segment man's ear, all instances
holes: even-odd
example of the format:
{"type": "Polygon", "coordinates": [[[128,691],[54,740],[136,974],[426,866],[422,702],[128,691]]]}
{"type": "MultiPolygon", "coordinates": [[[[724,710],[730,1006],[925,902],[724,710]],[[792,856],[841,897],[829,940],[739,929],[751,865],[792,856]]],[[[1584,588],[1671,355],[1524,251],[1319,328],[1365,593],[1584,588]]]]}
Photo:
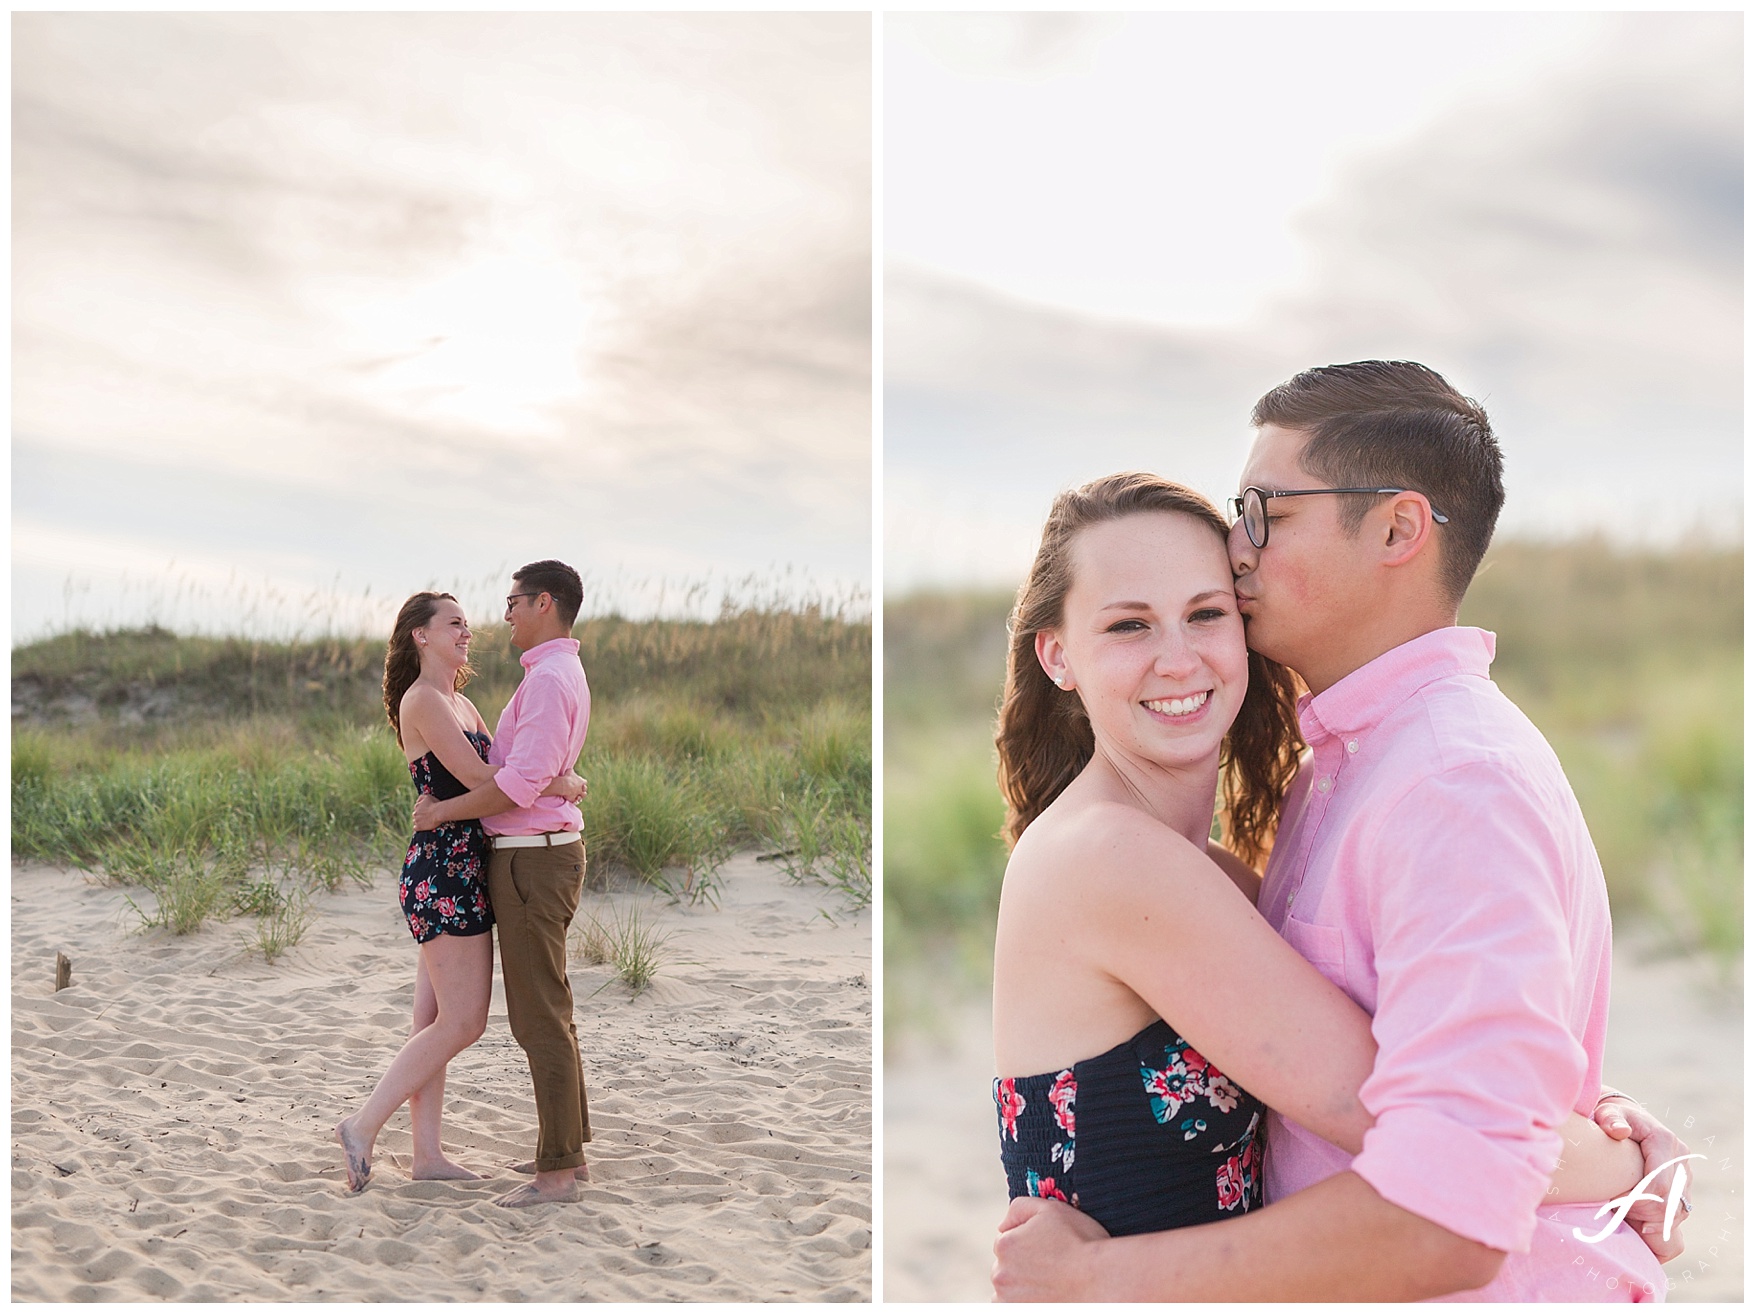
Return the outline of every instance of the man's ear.
{"type": "Polygon", "coordinates": [[[1435,524],[1432,517],[1430,504],[1423,495],[1411,491],[1396,494],[1388,504],[1380,510],[1383,553],[1380,559],[1384,565],[1401,565],[1416,558],[1432,538],[1435,524]]]}

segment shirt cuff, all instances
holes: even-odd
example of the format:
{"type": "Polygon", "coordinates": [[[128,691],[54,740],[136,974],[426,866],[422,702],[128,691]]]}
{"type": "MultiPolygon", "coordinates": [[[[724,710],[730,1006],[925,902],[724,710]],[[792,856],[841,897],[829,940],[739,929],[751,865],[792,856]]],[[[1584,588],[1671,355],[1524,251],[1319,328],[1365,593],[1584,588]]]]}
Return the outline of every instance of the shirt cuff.
{"type": "Polygon", "coordinates": [[[540,789],[520,775],[511,766],[501,767],[494,777],[494,782],[507,797],[520,808],[531,807],[540,794],[540,789]]]}
{"type": "MultiPolygon", "coordinates": [[[[1362,1149],[1350,1167],[1387,1201],[1435,1223],[1457,1235],[1506,1253],[1528,1251],[1536,1226],[1536,1208],[1543,1202],[1552,1175],[1531,1165],[1531,1145],[1501,1141],[1427,1108],[1406,1107],[1385,1112],[1365,1137],[1362,1149]]],[[[1552,1151],[1540,1157],[1545,1162],[1557,1162],[1562,1138],[1551,1132],[1552,1151]]]]}

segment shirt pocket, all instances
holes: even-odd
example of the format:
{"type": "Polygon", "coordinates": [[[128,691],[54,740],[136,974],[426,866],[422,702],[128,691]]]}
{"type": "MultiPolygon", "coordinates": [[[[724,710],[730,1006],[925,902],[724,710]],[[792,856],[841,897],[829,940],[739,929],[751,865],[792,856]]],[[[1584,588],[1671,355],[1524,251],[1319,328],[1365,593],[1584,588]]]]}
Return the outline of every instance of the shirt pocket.
{"type": "Polygon", "coordinates": [[[1342,928],[1304,921],[1289,913],[1281,928],[1284,939],[1329,980],[1344,987],[1346,979],[1345,937],[1342,928]]]}

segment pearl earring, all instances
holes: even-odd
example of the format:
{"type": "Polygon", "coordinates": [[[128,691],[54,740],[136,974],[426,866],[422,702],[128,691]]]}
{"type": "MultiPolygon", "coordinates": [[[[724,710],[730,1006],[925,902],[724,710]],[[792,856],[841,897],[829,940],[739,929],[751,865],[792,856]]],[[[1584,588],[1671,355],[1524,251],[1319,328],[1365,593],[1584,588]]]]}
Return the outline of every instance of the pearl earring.
{"type": "Polygon", "coordinates": [[[1053,682],[1058,688],[1065,689],[1066,685],[1066,676],[1063,674],[1051,677],[1053,682]]]}

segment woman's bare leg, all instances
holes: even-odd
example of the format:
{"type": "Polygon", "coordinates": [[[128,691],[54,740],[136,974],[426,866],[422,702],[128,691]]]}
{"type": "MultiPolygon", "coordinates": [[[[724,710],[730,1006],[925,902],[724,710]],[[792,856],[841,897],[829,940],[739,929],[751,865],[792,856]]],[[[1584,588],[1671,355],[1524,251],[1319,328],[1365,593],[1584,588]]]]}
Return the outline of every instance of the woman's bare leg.
{"type": "MultiPolygon", "coordinates": [[[[434,1101],[428,1096],[436,1091],[441,1094],[444,1075],[443,1070],[439,1075],[411,1096],[408,1101],[414,1147],[414,1155],[417,1163],[430,1151],[437,1151],[439,1119],[434,1101]]],[[[418,958],[410,1038],[417,1035],[437,1019],[437,1001],[428,976],[425,955],[418,958]]]]}
{"type": "MultiPolygon", "coordinates": [[[[477,1180],[480,1175],[449,1159],[443,1152],[440,1131],[442,1117],[446,1070],[442,1068],[429,1082],[411,1095],[408,1101],[411,1123],[413,1146],[411,1175],[414,1180],[477,1180]]],[[[437,1000],[427,976],[426,964],[423,956],[417,974],[411,1038],[437,1019],[437,1000]]],[[[491,985],[491,949],[490,945],[490,989],[491,985]]]]}
{"type": "MultiPolygon", "coordinates": [[[[462,937],[441,934],[421,946],[421,973],[417,973],[417,1019],[422,972],[433,994],[435,1016],[429,1024],[416,1030],[401,1049],[360,1111],[336,1125],[336,1135],[346,1154],[349,1189],[362,1190],[370,1176],[372,1151],[378,1134],[395,1111],[443,1073],[448,1061],[479,1038],[485,1029],[492,979],[492,934],[462,937]]],[[[435,1109],[441,1107],[436,1099],[421,1101],[435,1109]]]]}

